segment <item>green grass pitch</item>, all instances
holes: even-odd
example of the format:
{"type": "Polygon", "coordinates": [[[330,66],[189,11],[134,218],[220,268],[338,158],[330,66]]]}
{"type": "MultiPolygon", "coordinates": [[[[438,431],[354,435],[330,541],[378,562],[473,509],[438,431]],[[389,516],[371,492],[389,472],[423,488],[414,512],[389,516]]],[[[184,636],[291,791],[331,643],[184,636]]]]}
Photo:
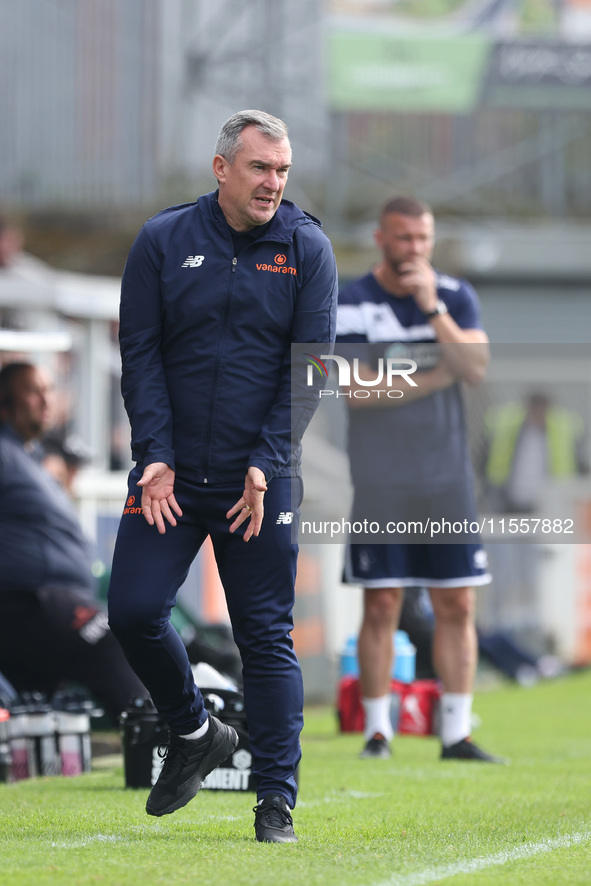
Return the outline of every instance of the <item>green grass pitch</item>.
{"type": "Polygon", "coordinates": [[[322,886],[414,886],[442,883],[451,886],[479,886],[483,884],[554,886],[591,884],[591,672],[572,675],[528,689],[505,685],[476,694],[475,711],[483,721],[474,738],[487,749],[511,758],[510,767],[439,761],[436,738],[397,737],[392,760],[358,760],[362,736],[337,734],[333,709],[306,708],[299,804],[294,814],[298,844],[262,845],[254,841],[253,794],[201,792],[186,808],[158,820],[144,814],[146,791],[124,790],[122,769],[112,760],[77,778],[41,778],[0,786],[0,882],[5,886],[35,886],[73,884],[140,886],[188,884],[322,886]]]}

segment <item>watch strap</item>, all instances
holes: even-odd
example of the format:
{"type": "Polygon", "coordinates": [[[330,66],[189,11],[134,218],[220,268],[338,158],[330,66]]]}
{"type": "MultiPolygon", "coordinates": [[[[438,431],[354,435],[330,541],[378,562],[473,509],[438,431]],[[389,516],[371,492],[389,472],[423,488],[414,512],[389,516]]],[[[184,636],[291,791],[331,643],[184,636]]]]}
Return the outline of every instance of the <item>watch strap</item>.
{"type": "Polygon", "coordinates": [[[438,300],[435,309],[425,314],[426,319],[431,319],[439,315],[447,313],[448,311],[447,305],[442,300],[438,300]]]}

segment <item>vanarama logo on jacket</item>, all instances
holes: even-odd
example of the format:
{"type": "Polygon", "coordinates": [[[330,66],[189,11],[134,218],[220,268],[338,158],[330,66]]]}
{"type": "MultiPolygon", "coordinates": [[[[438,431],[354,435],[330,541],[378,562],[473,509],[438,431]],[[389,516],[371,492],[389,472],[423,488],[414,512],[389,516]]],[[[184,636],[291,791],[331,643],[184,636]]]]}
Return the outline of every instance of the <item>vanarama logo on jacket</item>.
{"type": "Polygon", "coordinates": [[[135,506],[135,496],[132,495],[127,498],[125,509],[124,507],[123,513],[124,515],[129,514],[142,514],[142,506],[135,506]]]}
{"type": "Polygon", "coordinates": [[[267,271],[277,273],[291,274],[297,276],[297,271],[295,267],[290,267],[285,265],[287,259],[284,254],[278,253],[274,258],[274,264],[262,263],[256,263],[257,270],[262,271],[267,271]]]}

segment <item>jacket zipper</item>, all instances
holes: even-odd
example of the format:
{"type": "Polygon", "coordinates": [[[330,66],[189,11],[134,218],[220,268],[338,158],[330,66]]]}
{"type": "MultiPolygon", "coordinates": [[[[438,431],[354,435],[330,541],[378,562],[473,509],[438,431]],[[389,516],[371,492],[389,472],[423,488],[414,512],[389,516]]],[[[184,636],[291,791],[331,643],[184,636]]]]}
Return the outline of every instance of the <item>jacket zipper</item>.
{"type": "MultiPolygon", "coordinates": [[[[230,285],[227,295],[222,327],[222,333],[219,340],[214,367],[214,376],[212,386],[208,413],[209,419],[206,440],[204,463],[204,474],[203,483],[207,485],[208,481],[207,475],[213,423],[213,409],[216,399],[216,395],[222,351],[227,330],[234,283],[232,277],[230,285]]],[[[235,255],[232,259],[231,275],[235,274],[237,265],[237,258],[235,255]]]]}

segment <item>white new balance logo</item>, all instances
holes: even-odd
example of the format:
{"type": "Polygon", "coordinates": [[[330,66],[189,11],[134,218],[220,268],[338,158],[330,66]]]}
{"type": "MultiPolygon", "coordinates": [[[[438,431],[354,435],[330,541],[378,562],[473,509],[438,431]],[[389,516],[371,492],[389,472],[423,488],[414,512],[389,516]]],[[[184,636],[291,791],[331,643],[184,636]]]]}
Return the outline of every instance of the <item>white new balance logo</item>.
{"type": "Polygon", "coordinates": [[[183,268],[192,267],[199,267],[203,263],[205,256],[201,255],[189,255],[185,261],[182,265],[183,268]]]}
{"type": "Polygon", "coordinates": [[[293,519],[293,512],[280,512],[278,517],[275,524],[291,524],[293,519]]]}

